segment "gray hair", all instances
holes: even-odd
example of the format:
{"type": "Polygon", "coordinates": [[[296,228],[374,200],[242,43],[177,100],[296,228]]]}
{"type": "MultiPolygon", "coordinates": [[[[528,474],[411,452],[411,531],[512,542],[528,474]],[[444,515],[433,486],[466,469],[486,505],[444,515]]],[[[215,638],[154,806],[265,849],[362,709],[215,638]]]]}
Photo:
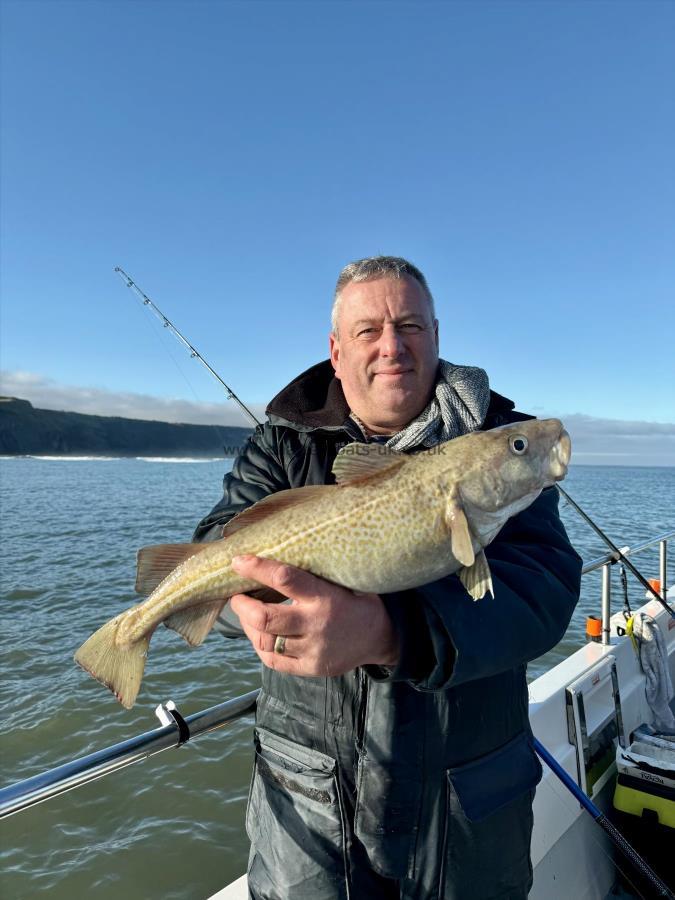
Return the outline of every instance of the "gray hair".
{"type": "Polygon", "coordinates": [[[333,335],[338,336],[338,319],[342,289],[351,282],[362,282],[384,278],[392,278],[399,279],[405,276],[413,278],[422,288],[429,301],[432,316],[435,320],[434,301],[426,280],[421,271],[410,262],[403,258],[390,256],[377,256],[358,260],[350,263],[343,268],[338,278],[334,295],[331,317],[331,324],[333,335]]]}

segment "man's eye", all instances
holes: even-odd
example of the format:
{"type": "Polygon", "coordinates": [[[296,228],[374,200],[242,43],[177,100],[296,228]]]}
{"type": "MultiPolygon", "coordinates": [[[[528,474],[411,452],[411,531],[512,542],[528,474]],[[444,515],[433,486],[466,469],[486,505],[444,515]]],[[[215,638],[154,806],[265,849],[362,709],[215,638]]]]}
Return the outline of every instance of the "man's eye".
{"type": "Polygon", "coordinates": [[[357,332],[357,336],[368,336],[373,334],[376,333],[376,329],[371,327],[369,328],[365,328],[361,329],[357,332]]]}
{"type": "Polygon", "coordinates": [[[416,323],[403,323],[398,327],[402,330],[411,331],[420,331],[422,330],[420,325],[416,323]]]}

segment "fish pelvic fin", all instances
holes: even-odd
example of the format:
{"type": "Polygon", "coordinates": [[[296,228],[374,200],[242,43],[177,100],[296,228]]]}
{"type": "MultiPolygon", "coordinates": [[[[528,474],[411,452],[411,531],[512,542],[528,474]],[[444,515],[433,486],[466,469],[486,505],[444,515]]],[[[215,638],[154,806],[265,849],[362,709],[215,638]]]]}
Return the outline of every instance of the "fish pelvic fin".
{"type": "Polygon", "coordinates": [[[494,591],[488,562],[484,552],[481,550],[476,556],[473,565],[460,569],[458,573],[460,580],[468,592],[474,600],[482,599],[488,591],[494,599],[494,591]]]}
{"type": "Polygon", "coordinates": [[[191,646],[197,646],[201,644],[211,630],[226,601],[222,599],[214,602],[204,603],[177,611],[164,620],[164,625],[180,634],[191,646]]]}
{"type": "Polygon", "coordinates": [[[111,620],[94,633],[78,650],[74,656],[75,662],[96,679],[110,689],[125,708],[133,707],[143,676],[147,654],[152,632],[129,644],[119,645],[116,640],[119,627],[124,613],[111,620]]]}
{"type": "Polygon", "coordinates": [[[177,544],[167,544],[153,545],[142,548],[137,552],[137,570],[135,588],[136,592],[142,595],[149,595],[175,568],[186,560],[208,548],[210,543],[181,543],[177,544]]]}

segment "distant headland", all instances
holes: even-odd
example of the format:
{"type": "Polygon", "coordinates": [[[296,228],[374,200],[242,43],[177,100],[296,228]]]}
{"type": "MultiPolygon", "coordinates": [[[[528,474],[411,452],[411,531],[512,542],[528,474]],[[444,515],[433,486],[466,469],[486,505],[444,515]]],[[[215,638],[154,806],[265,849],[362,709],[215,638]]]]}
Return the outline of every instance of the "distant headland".
{"type": "Polygon", "coordinates": [[[179,457],[234,457],[251,433],[250,428],[223,426],[182,424],[94,415],[34,408],[29,401],[13,397],[0,397],[0,455],[120,456],[125,457],[148,456],[179,457]]]}

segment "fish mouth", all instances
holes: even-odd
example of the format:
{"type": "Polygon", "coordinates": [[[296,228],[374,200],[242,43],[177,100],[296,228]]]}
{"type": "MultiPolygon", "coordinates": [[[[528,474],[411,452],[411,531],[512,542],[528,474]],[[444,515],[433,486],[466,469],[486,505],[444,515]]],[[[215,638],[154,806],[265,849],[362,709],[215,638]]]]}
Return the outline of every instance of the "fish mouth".
{"type": "Polygon", "coordinates": [[[555,481],[560,481],[566,476],[568,466],[571,456],[571,440],[567,431],[563,428],[561,434],[549,453],[549,468],[551,475],[555,481]]]}

